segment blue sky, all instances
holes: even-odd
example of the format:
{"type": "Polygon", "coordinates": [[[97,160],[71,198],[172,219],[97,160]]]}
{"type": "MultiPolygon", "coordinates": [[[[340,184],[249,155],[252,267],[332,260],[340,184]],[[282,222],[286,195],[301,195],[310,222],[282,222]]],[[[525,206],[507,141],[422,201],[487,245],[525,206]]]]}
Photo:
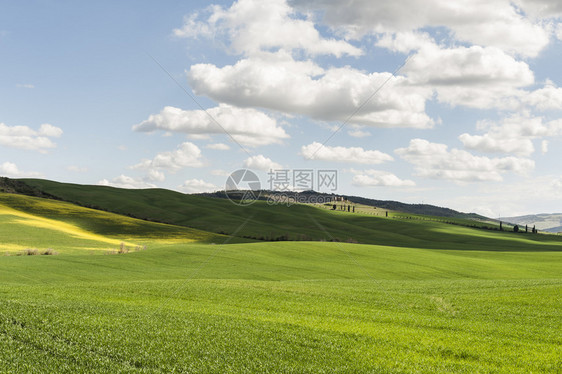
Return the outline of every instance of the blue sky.
{"type": "Polygon", "coordinates": [[[12,177],[36,177],[83,184],[101,184],[132,188],[161,187],[186,192],[221,190],[230,172],[247,167],[259,174],[264,187],[269,187],[267,170],[338,170],[337,192],[414,203],[428,203],[492,217],[562,211],[562,77],[559,66],[562,59],[562,4],[548,0],[484,1],[413,1],[374,2],[365,0],[335,1],[240,0],[233,2],[182,1],[152,2],[145,1],[97,2],[46,1],[0,2],[0,175],[12,177]]]}

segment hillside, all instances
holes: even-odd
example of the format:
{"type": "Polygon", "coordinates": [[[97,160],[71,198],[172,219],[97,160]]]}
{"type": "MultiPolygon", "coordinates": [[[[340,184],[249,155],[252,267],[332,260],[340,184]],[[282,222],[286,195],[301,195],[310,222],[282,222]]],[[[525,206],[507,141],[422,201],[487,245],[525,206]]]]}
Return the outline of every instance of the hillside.
{"type": "MultiPolygon", "coordinates": [[[[389,218],[322,209],[314,206],[299,204],[290,206],[282,205],[269,205],[262,200],[248,206],[238,206],[227,200],[195,195],[188,195],[161,189],[128,190],[104,186],[91,186],[61,183],[46,180],[24,179],[24,183],[60,199],[87,207],[104,210],[147,220],[194,228],[209,232],[231,235],[242,238],[271,241],[282,240],[305,240],[350,242],[422,248],[482,250],[502,250],[507,239],[510,244],[510,250],[559,250],[559,238],[553,236],[517,234],[510,232],[499,232],[450,224],[425,217],[398,214],[389,218]]],[[[491,226],[473,221],[477,227],[496,228],[491,226]]]]}
{"type": "Polygon", "coordinates": [[[389,217],[339,211],[311,205],[273,206],[261,201],[243,208],[222,199],[186,195],[164,190],[128,190],[33,180],[25,189],[54,199],[0,192],[0,245],[52,246],[61,252],[58,256],[0,256],[0,372],[28,373],[37,371],[59,373],[98,372],[123,373],[187,372],[192,373],[348,373],[493,372],[497,373],[558,372],[561,364],[559,333],[562,241],[560,236],[504,232],[464,226],[466,219],[392,213],[389,217]],[[294,239],[343,240],[349,238],[382,245],[311,241],[251,242],[238,236],[257,235],[294,239]],[[147,250],[131,250],[127,255],[95,256],[90,252],[102,253],[124,241],[127,246],[146,245],[147,250]],[[177,225],[163,224],[76,205],[62,199],[153,220],[174,221],[177,225]],[[185,226],[189,225],[233,233],[229,237],[185,226]]]}
{"type": "MultiPolygon", "coordinates": [[[[464,213],[456,211],[452,209],[426,204],[410,204],[389,200],[379,200],[350,195],[340,195],[324,193],[313,191],[294,192],[288,191],[279,192],[279,191],[262,190],[259,197],[265,201],[269,196],[276,196],[283,195],[301,203],[312,203],[320,200],[327,201],[333,200],[337,198],[343,198],[344,200],[363,205],[387,210],[413,214],[427,215],[439,217],[458,218],[470,219],[486,221],[489,218],[473,213],[464,213]]],[[[223,190],[211,193],[202,193],[198,195],[226,199],[227,195],[223,190]]]]}
{"type": "Polygon", "coordinates": [[[122,242],[126,249],[134,250],[147,244],[162,243],[218,242],[223,243],[228,237],[190,228],[150,222],[111,213],[81,207],[61,201],[13,194],[0,193],[0,252],[16,253],[26,250],[35,250],[43,252],[49,249],[58,253],[77,253],[83,251],[104,251],[119,250],[122,242]]]}

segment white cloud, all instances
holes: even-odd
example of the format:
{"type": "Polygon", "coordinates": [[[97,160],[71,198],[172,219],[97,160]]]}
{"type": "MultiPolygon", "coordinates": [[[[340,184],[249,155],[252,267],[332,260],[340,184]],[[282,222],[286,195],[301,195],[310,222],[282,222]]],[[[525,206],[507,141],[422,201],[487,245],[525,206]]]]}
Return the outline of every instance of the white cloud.
{"type": "Polygon", "coordinates": [[[226,144],[220,143],[217,143],[213,144],[209,144],[204,147],[206,148],[216,150],[229,150],[230,148],[231,147],[226,144]]]}
{"type": "Polygon", "coordinates": [[[528,93],[528,94],[523,95],[522,99],[521,99],[524,104],[530,105],[535,107],[539,110],[558,110],[562,109],[562,88],[557,87],[553,82],[547,81],[544,87],[528,93]]]}
{"type": "Polygon", "coordinates": [[[402,127],[429,128],[433,126],[433,121],[425,112],[425,101],[432,96],[432,91],[425,87],[413,86],[403,77],[398,76],[394,77],[389,73],[374,73],[368,74],[350,67],[324,69],[311,61],[298,61],[283,51],[275,53],[264,53],[240,60],[235,64],[220,68],[212,64],[197,64],[191,66],[188,75],[190,85],[196,94],[205,95],[217,101],[229,103],[241,107],[257,106],[291,114],[300,114],[324,121],[345,121],[363,105],[349,122],[356,124],[383,127],[402,127]],[[376,90],[382,86],[386,82],[385,86],[373,96],[376,90]]]}
{"type": "Polygon", "coordinates": [[[532,140],[541,137],[550,137],[562,135],[562,121],[554,121],[544,124],[542,118],[538,117],[530,117],[527,113],[523,113],[504,118],[500,124],[489,121],[479,121],[476,129],[488,131],[483,135],[470,135],[466,133],[459,136],[459,140],[463,143],[466,148],[483,152],[511,153],[522,156],[530,156],[535,150],[532,140]]]}
{"type": "Polygon", "coordinates": [[[484,47],[477,46],[449,48],[443,48],[429,42],[419,50],[407,63],[403,71],[412,83],[434,88],[437,92],[439,101],[445,103],[483,109],[490,108],[513,108],[519,104],[518,98],[522,93],[520,89],[533,83],[534,76],[527,63],[516,60],[499,49],[494,47],[484,47]]]}
{"type": "Polygon", "coordinates": [[[431,143],[423,139],[413,139],[407,148],[401,148],[394,150],[402,158],[416,166],[416,172],[418,176],[436,179],[444,179],[456,182],[502,181],[502,174],[509,172],[524,174],[534,169],[534,161],[529,159],[512,157],[494,158],[475,156],[468,152],[462,150],[454,149],[449,150],[446,144],[431,143]]]}
{"type": "Polygon", "coordinates": [[[154,184],[148,183],[146,181],[123,175],[119,175],[121,176],[114,178],[110,181],[106,179],[103,179],[98,182],[98,185],[106,186],[110,186],[119,188],[134,189],[155,188],[156,186],[154,184]]]}
{"type": "Polygon", "coordinates": [[[349,148],[338,146],[333,147],[321,144],[317,142],[314,142],[301,148],[301,153],[305,159],[314,160],[320,160],[351,163],[368,164],[379,164],[388,161],[392,161],[393,159],[390,155],[376,150],[365,150],[361,147],[349,147],[349,148]]]}
{"type": "Polygon", "coordinates": [[[476,150],[481,152],[502,153],[511,153],[524,156],[530,156],[534,151],[534,146],[532,142],[529,138],[519,138],[515,137],[503,138],[498,138],[491,134],[479,135],[470,135],[466,133],[459,136],[459,139],[467,149],[476,150]]]}
{"type": "Polygon", "coordinates": [[[152,160],[146,159],[142,160],[139,164],[135,165],[131,168],[136,169],[148,170],[151,174],[148,175],[155,180],[161,180],[163,175],[157,172],[161,169],[164,169],[173,172],[175,172],[187,167],[202,167],[203,165],[201,150],[195,144],[188,142],[184,142],[173,151],[169,151],[158,153],[152,160]]]}
{"type": "Polygon", "coordinates": [[[146,177],[142,180],[148,181],[155,182],[161,182],[165,180],[165,174],[160,170],[158,170],[154,168],[148,168],[147,173],[146,177]]]}
{"type": "Polygon", "coordinates": [[[374,45],[396,52],[407,53],[412,51],[416,51],[423,47],[434,44],[433,40],[428,33],[422,32],[414,32],[406,31],[408,32],[388,33],[382,34],[374,45]]]}
{"type": "Polygon", "coordinates": [[[436,0],[419,1],[415,0],[398,0],[391,2],[364,0],[353,0],[342,2],[327,0],[293,0],[292,2],[299,9],[319,11],[323,18],[323,22],[333,27],[344,30],[348,38],[359,38],[366,34],[376,34],[414,31],[427,27],[446,27],[457,40],[479,45],[497,47],[507,52],[531,57],[535,57],[549,43],[549,29],[543,22],[524,16],[511,2],[502,0],[458,0],[454,1],[436,0]]]}
{"type": "Polygon", "coordinates": [[[173,30],[173,34],[178,37],[191,38],[195,38],[202,37],[211,38],[216,31],[212,29],[211,25],[205,22],[197,21],[201,14],[198,12],[194,12],[193,14],[184,17],[183,22],[183,26],[179,28],[173,30]]]}
{"type": "Polygon", "coordinates": [[[61,129],[50,124],[42,124],[40,127],[38,134],[43,136],[50,137],[57,137],[55,138],[61,137],[63,133],[62,129],[61,129]]]}
{"type": "Polygon", "coordinates": [[[339,57],[343,55],[359,56],[363,53],[360,49],[343,40],[323,38],[310,20],[298,18],[293,9],[287,4],[286,0],[238,0],[228,9],[218,6],[209,7],[210,15],[206,20],[198,21],[198,13],[185,19],[183,27],[173,31],[175,35],[181,37],[215,37],[219,35],[224,35],[235,53],[248,55],[266,50],[301,50],[310,55],[330,54],[339,57]]]}
{"type": "Polygon", "coordinates": [[[537,18],[553,18],[562,16],[562,3],[558,0],[516,0],[513,2],[520,7],[527,13],[531,16],[537,18]]]}
{"type": "Polygon", "coordinates": [[[39,151],[39,152],[44,153],[49,149],[57,147],[56,144],[52,142],[51,137],[60,137],[63,132],[60,128],[47,124],[42,124],[38,131],[32,129],[26,126],[8,126],[3,123],[0,123],[0,145],[19,149],[39,151]]]}
{"type": "Polygon", "coordinates": [[[3,162],[0,166],[0,174],[6,177],[16,178],[29,177],[40,177],[41,175],[40,173],[34,172],[26,172],[20,171],[18,167],[14,163],[10,162],[3,162]]]}
{"type": "Polygon", "coordinates": [[[206,182],[200,179],[191,179],[185,181],[182,185],[177,188],[184,192],[189,193],[193,193],[212,192],[218,190],[218,187],[211,183],[206,182]]]}
{"type": "Polygon", "coordinates": [[[352,180],[352,184],[359,187],[377,187],[381,186],[398,187],[408,187],[415,186],[415,182],[411,180],[404,180],[389,172],[370,169],[361,171],[352,169],[352,172],[356,175],[354,175],[352,180]]]}
{"type": "Polygon", "coordinates": [[[224,134],[225,131],[241,144],[249,146],[256,146],[280,143],[289,136],[282,127],[278,125],[275,119],[257,110],[249,108],[239,108],[221,103],[219,106],[205,110],[184,110],[169,106],[165,107],[159,114],[150,115],[148,119],[132,127],[135,131],[148,132],[157,130],[186,133],[192,135],[224,134]]]}
{"type": "Polygon", "coordinates": [[[283,168],[281,165],[262,155],[258,155],[247,158],[244,162],[244,167],[249,169],[266,171],[273,170],[278,170],[283,168]]]}

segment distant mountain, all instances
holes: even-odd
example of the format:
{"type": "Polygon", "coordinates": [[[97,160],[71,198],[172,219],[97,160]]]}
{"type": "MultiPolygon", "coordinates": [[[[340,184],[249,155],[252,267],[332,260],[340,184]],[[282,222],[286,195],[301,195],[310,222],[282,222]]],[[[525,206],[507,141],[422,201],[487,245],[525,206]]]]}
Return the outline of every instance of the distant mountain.
{"type": "Polygon", "coordinates": [[[521,225],[527,225],[530,227],[535,226],[538,230],[555,233],[562,232],[562,213],[556,213],[554,214],[544,214],[528,215],[512,217],[502,217],[501,220],[511,223],[521,225]]]}

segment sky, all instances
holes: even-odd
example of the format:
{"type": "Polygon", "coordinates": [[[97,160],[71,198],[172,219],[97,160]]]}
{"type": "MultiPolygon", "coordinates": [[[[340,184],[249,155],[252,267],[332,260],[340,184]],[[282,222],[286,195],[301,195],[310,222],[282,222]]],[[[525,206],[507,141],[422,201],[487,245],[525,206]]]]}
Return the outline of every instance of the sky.
{"type": "Polygon", "coordinates": [[[15,178],[44,178],[63,182],[133,188],[164,188],[190,193],[222,190],[231,172],[243,168],[256,172],[263,188],[312,189],[384,200],[431,204],[493,217],[562,212],[562,2],[555,0],[396,0],[392,1],[352,0],[126,1],[0,1],[0,175],[15,178]],[[323,171],[337,176],[331,183],[321,184],[323,171]]]}

